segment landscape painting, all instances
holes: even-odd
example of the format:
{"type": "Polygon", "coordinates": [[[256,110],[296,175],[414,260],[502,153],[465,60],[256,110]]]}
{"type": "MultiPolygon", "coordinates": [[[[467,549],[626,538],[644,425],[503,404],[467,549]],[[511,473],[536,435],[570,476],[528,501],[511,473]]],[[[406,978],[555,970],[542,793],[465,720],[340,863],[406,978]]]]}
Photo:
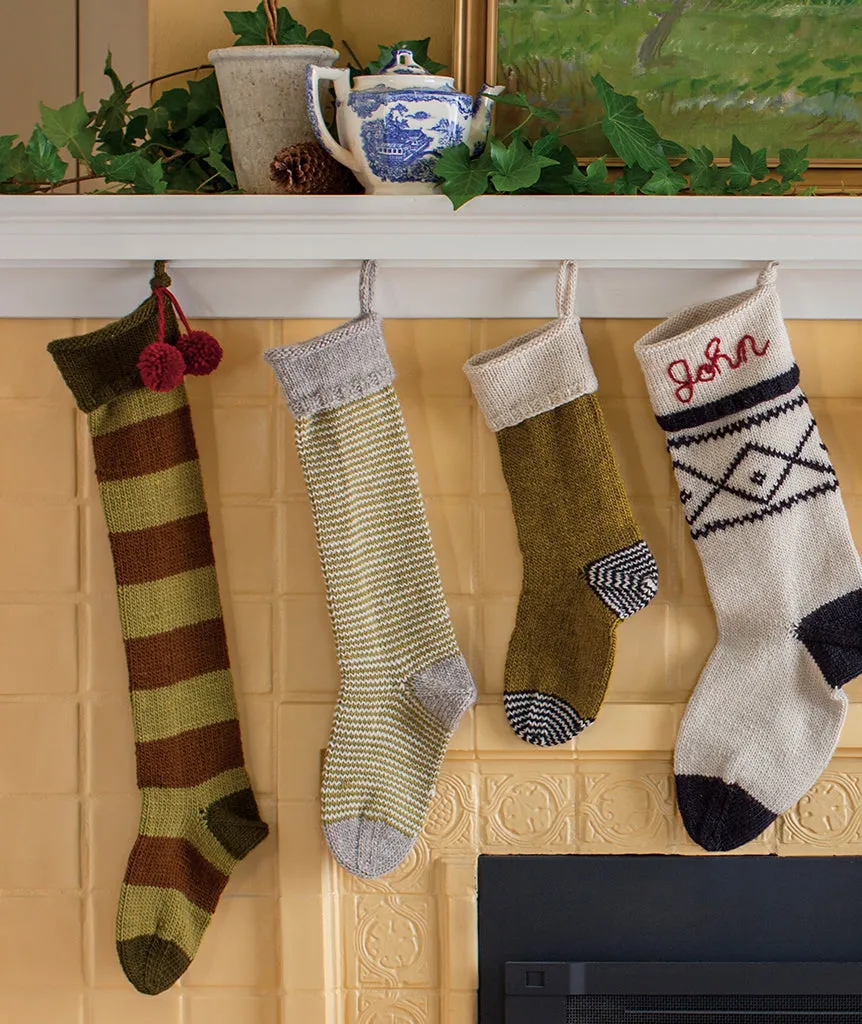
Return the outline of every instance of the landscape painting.
{"type": "MultiPolygon", "coordinates": [[[[782,147],[809,147],[809,156],[815,163],[857,166],[862,159],[862,0],[499,0],[496,11],[498,81],[559,113],[568,144],[581,157],[611,152],[600,128],[601,106],[589,79],[598,71],[620,92],[634,95],[661,135],[687,146],[707,145],[717,156],[728,156],[733,133],[753,147],[767,147],[772,155],[782,147]]],[[[498,110],[498,129],[513,123],[518,111],[510,107],[498,110]]]]}

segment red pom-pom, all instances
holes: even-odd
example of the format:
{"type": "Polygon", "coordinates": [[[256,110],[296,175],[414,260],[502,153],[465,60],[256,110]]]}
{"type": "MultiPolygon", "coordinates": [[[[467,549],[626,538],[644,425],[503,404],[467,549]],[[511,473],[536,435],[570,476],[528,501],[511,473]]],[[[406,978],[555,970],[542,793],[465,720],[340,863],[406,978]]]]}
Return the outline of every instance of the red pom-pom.
{"type": "Polygon", "coordinates": [[[143,384],[152,391],[161,392],[171,391],[181,383],[186,369],[185,359],[180,351],[173,345],[158,341],[149,344],[141,352],[137,365],[143,384]]]}
{"type": "Polygon", "coordinates": [[[217,368],[222,358],[223,351],[219,342],[208,332],[197,330],[192,330],[177,339],[176,345],[185,359],[187,373],[198,376],[207,375],[217,368]]]}

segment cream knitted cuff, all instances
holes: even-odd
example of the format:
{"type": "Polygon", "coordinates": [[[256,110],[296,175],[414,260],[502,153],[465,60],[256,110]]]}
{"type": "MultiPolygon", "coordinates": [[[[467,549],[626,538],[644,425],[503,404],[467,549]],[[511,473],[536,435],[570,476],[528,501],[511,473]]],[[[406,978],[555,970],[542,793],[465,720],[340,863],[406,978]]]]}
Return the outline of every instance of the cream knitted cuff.
{"type": "Polygon", "coordinates": [[[596,391],[598,386],[577,316],[564,316],[525,335],[512,339],[496,349],[480,353],[466,362],[464,370],[489,427],[496,432],[565,404],[580,396],[596,391]]]}
{"type": "Polygon", "coordinates": [[[670,317],[636,343],[635,352],[641,364],[656,417],[665,430],[685,429],[732,414],[789,391],[798,383],[798,373],[781,313],[778,293],[772,280],[768,279],[752,290],[688,308],[670,317]]]}
{"type": "Polygon", "coordinates": [[[297,345],[284,346],[266,351],[263,356],[273,368],[291,411],[296,418],[307,418],[319,412],[334,408],[381,391],[392,383],[395,375],[384,341],[381,318],[376,313],[368,313],[322,335],[297,345]]]}

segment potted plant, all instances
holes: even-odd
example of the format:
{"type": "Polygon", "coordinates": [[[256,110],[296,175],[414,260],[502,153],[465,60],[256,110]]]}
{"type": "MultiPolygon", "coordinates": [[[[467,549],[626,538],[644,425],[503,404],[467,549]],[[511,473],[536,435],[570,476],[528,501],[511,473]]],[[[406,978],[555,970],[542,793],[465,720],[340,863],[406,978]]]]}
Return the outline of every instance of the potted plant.
{"type": "Polygon", "coordinates": [[[216,70],[238,187],[251,193],[273,193],[277,190],[270,177],[270,165],[275,155],[285,147],[315,139],[308,119],[305,97],[305,69],[309,63],[331,67],[339,56],[328,33],[318,29],[308,33],[277,0],[262,0],[255,11],[225,12],[238,39],[234,46],[211,51],[208,58],[216,70]]]}

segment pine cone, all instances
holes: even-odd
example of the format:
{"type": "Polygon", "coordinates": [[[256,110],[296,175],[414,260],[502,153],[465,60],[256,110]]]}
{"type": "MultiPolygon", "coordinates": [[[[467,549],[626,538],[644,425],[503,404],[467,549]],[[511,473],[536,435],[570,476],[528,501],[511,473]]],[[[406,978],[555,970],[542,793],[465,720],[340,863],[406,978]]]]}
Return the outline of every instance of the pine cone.
{"type": "Polygon", "coordinates": [[[332,157],[315,141],[293,145],[282,149],[272,161],[270,173],[280,192],[287,194],[356,194],[364,191],[352,173],[332,157]]]}

